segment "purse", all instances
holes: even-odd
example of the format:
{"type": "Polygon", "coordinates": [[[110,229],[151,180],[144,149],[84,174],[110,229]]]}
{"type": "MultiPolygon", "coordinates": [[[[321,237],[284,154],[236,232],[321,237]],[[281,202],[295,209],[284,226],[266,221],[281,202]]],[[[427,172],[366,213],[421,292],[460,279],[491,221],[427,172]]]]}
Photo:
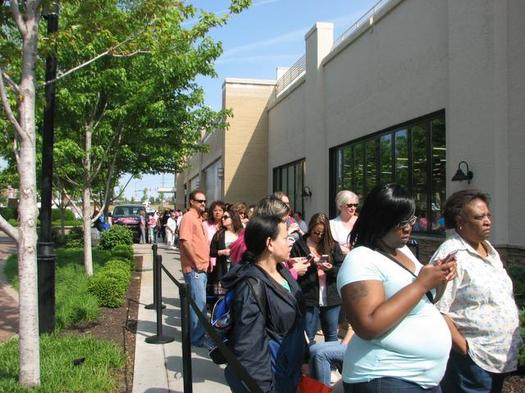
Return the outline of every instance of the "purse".
{"type": "Polygon", "coordinates": [[[328,387],[317,380],[306,375],[302,375],[298,386],[297,393],[331,393],[333,388],[328,387]]]}

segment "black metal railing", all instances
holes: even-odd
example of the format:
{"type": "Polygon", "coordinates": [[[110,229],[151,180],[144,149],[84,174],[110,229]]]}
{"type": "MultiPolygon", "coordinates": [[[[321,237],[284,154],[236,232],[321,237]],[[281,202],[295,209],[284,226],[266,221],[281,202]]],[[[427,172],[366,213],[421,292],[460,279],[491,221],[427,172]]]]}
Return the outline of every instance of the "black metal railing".
{"type": "Polygon", "coordinates": [[[209,337],[213,340],[227,361],[230,366],[234,368],[235,372],[245,384],[249,391],[255,393],[262,393],[261,389],[235,356],[231,350],[227,347],[222,338],[209,323],[207,316],[204,315],[191,297],[188,285],[177,280],[162,263],[162,255],[158,255],[157,250],[157,243],[152,246],[154,256],[153,277],[154,303],[157,321],[156,320],[157,335],[146,338],[146,342],[154,344],[162,344],[172,342],[174,338],[163,335],[162,322],[162,270],[166,274],[169,279],[178,287],[181,304],[181,324],[182,346],[183,388],[184,393],[193,393],[192,378],[191,349],[190,320],[190,306],[192,308],[209,337]]]}

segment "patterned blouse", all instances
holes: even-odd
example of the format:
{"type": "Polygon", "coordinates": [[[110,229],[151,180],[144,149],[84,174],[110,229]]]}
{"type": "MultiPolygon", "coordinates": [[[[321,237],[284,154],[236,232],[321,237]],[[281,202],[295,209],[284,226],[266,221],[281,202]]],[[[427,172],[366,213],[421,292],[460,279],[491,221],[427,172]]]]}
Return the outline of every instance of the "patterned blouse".
{"type": "Polygon", "coordinates": [[[512,282],[501,262],[499,254],[488,241],[483,241],[488,253],[488,257],[482,257],[465,241],[454,231],[452,236],[443,243],[432,257],[431,262],[441,259],[454,250],[458,250],[456,255],[457,263],[457,277],[447,284],[446,290],[436,306],[440,312],[449,316],[454,322],[460,332],[467,339],[469,356],[481,368],[490,372],[503,373],[516,370],[521,341],[518,311],[514,300],[512,282]]]}

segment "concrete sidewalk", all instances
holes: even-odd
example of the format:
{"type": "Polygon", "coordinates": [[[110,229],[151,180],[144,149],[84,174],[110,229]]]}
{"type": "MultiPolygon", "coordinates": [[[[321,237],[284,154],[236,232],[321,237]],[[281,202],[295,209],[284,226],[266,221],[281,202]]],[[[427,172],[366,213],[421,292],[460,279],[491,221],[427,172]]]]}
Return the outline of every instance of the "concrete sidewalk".
{"type": "MultiPolygon", "coordinates": [[[[178,289],[163,272],[162,294],[164,303],[167,307],[163,311],[163,335],[176,338],[173,342],[166,344],[149,344],[145,342],[145,338],[156,334],[156,310],[145,310],[144,306],[153,302],[153,286],[152,253],[151,245],[135,245],[135,255],[143,257],[139,311],[138,316],[133,387],[133,393],[156,393],[183,392],[180,299],[178,289]]],[[[209,359],[207,348],[192,348],[192,369],[193,391],[197,393],[205,392],[222,393],[231,392],[224,379],[223,370],[224,366],[218,366],[209,359]]],[[[165,244],[159,244],[158,253],[163,256],[163,264],[178,281],[183,282],[178,250],[169,249],[165,244]]]]}

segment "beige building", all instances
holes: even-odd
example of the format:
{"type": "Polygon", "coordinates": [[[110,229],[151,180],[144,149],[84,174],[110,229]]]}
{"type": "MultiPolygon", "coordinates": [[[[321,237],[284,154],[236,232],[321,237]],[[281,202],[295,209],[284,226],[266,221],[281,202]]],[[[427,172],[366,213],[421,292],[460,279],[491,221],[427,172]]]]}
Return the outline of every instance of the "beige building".
{"type": "Polygon", "coordinates": [[[249,204],[254,203],[267,193],[268,165],[267,157],[268,145],[267,102],[274,89],[275,81],[268,81],[245,79],[227,78],[223,85],[223,108],[233,108],[233,117],[228,120],[229,126],[228,130],[218,130],[210,134],[205,135],[202,143],[208,144],[210,150],[206,153],[199,153],[190,158],[187,170],[182,174],[177,174],[177,207],[185,206],[187,195],[192,189],[200,188],[205,192],[209,201],[222,200],[233,202],[242,201],[249,204]]]}
{"type": "Polygon", "coordinates": [[[180,183],[190,188],[192,184],[208,185],[207,167],[215,161],[223,163],[224,172],[221,193],[215,194],[227,200],[244,200],[251,202],[273,190],[283,190],[291,194],[294,205],[308,216],[317,211],[328,211],[335,216],[333,198],[339,189],[351,189],[364,196],[375,184],[392,181],[403,184],[415,196],[419,217],[426,219],[426,224],[417,228],[419,241],[430,250],[443,239],[441,212],[446,196],[468,186],[489,193],[494,217],[493,241],[511,261],[525,254],[525,231],[521,228],[525,222],[525,159],[525,44],[525,3],[520,0],[434,0],[381,0],[378,5],[341,36],[335,39],[331,23],[318,23],[305,35],[305,56],[275,82],[227,80],[224,86],[224,106],[233,108],[234,116],[229,130],[209,137],[210,153],[192,158],[191,168],[180,183]],[[473,181],[451,181],[459,166],[464,172],[473,171],[473,181]],[[238,144],[235,149],[229,151],[227,138],[238,144]]]}

